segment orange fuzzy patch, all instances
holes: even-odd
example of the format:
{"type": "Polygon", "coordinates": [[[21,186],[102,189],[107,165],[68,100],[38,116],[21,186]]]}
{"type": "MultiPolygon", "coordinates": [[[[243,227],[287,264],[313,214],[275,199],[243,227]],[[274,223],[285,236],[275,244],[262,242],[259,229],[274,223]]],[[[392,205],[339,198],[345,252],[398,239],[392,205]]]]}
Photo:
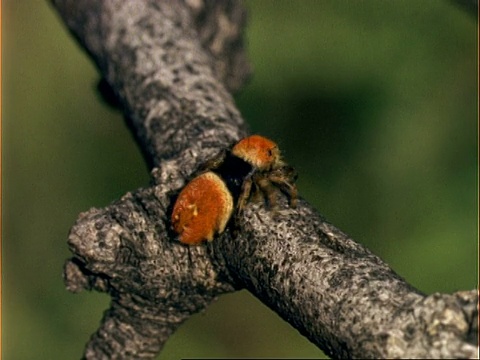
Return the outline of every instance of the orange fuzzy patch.
{"type": "Polygon", "coordinates": [[[172,213],[172,223],[174,231],[179,235],[180,242],[191,245],[195,245],[200,243],[205,240],[212,241],[215,233],[222,233],[233,211],[233,199],[225,184],[220,177],[212,172],[207,172],[195,178],[186,185],[179,194],[172,213]]]}
{"type": "Polygon", "coordinates": [[[281,163],[280,156],[280,152],[276,143],[266,138],[259,135],[252,135],[241,140],[233,147],[232,154],[244,160],[260,170],[267,170],[276,167],[281,163]]]}

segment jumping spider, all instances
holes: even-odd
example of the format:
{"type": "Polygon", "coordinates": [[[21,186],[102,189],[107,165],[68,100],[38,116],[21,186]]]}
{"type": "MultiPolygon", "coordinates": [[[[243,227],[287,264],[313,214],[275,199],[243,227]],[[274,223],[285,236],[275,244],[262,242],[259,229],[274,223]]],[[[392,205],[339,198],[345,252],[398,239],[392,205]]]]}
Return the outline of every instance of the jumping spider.
{"type": "Polygon", "coordinates": [[[211,241],[216,233],[222,233],[235,208],[235,216],[239,216],[250,199],[261,199],[266,201],[270,209],[274,211],[277,209],[277,195],[280,191],[288,196],[290,207],[295,208],[297,201],[297,190],[295,184],[297,175],[294,169],[283,162],[278,146],[272,141],[259,135],[252,135],[237,142],[231,149],[225,150],[205,163],[201,168],[198,175],[183,188],[177,199],[172,212],[172,223],[174,231],[178,234],[181,242],[189,244],[198,244],[205,240],[211,241]]]}

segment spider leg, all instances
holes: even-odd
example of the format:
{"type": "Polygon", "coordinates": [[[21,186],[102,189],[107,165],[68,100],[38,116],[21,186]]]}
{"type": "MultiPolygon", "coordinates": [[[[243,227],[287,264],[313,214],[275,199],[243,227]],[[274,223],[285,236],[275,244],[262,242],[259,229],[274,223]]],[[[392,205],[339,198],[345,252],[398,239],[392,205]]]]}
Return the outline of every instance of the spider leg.
{"type": "Polygon", "coordinates": [[[269,175],[258,175],[255,179],[255,183],[258,187],[261,192],[267,200],[267,203],[271,210],[275,211],[277,207],[277,203],[276,194],[277,192],[275,187],[273,186],[271,181],[269,175]]]}
{"type": "Polygon", "coordinates": [[[269,178],[270,181],[279,187],[282,192],[289,196],[289,203],[292,208],[295,208],[297,204],[298,192],[296,187],[292,180],[296,179],[295,178],[295,174],[288,172],[290,173],[284,174],[282,173],[278,175],[271,175],[269,178]],[[287,177],[282,175],[288,175],[287,177]]]}
{"type": "Polygon", "coordinates": [[[244,180],[240,194],[238,199],[237,210],[237,216],[239,216],[243,210],[250,196],[251,191],[253,182],[251,181],[253,180],[249,177],[244,180]]]}
{"type": "Polygon", "coordinates": [[[252,202],[257,203],[262,202],[264,199],[264,195],[257,184],[253,180],[253,187],[252,189],[250,198],[252,202]]]}

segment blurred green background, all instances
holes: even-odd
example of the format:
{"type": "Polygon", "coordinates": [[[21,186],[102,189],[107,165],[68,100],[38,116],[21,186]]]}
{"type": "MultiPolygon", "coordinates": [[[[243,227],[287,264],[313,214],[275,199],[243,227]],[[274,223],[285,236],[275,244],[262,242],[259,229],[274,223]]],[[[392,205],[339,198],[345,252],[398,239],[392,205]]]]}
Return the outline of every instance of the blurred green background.
{"type": "MultiPolygon", "coordinates": [[[[384,259],[409,282],[426,293],[474,289],[477,285],[477,196],[477,25],[475,17],[448,1],[247,1],[250,12],[247,35],[249,56],[256,70],[253,79],[236,100],[252,130],[277,140],[289,162],[298,169],[300,193],[333,223],[384,259]]],[[[98,74],[88,56],[77,46],[47,1],[3,0],[3,231],[2,238],[3,274],[3,359],[78,359],[91,333],[95,330],[108,303],[106,295],[95,293],[69,294],[63,287],[62,266],[69,253],[66,243],[67,234],[80,212],[106,205],[128,191],[148,184],[148,171],[120,113],[102,103],[95,90],[98,74]]],[[[159,359],[190,357],[320,357],[324,354],[250,294],[244,291],[222,297],[204,313],[194,316],[170,339],[159,359]]]]}

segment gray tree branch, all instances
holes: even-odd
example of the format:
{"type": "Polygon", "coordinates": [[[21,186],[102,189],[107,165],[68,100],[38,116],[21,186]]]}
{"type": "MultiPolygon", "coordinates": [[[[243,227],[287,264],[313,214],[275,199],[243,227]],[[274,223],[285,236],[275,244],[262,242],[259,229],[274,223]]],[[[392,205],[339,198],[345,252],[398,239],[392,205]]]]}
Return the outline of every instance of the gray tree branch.
{"type": "Polygon", "coordinates": [[[183,321],[205,308],[220,294],[246,288],[332,357],[391,358],[395,357],[472,358],[477,356],[478,339],[478,295],[476,290],[451,294],[435,294],[426,296],[408,284],[380,259],[322,218],[307,202],[301,200],[296,210],[287,207],[275,218],[260,205],[250,204],[240,220],[238,233],[228,230],[211,243],[202,246],[186,247],[174,241],[169,230],[168,214],[173,196],[202,162],[247,134],[247,128],[236,107],[230,93],[242,86],[250,74],[241,38],[246,18],[242,3],[237,1],[167,0],[126,1],[122,0],[53,0],[54,5],[72,33],[95,61],[102,75],[115,91],[146,159],[152,166],[152,187],[130,192],[104,209],[92,209],[80,215],[67,240],[74,257],[66,262],[64,272],[66,287],[74,292],[84,289],[106,292],[111,296],[111,305],[104,315],[100,327],[87,344],[84,357],[90,359],[152,358],[161,351],[163,345],[183,321]]]}

